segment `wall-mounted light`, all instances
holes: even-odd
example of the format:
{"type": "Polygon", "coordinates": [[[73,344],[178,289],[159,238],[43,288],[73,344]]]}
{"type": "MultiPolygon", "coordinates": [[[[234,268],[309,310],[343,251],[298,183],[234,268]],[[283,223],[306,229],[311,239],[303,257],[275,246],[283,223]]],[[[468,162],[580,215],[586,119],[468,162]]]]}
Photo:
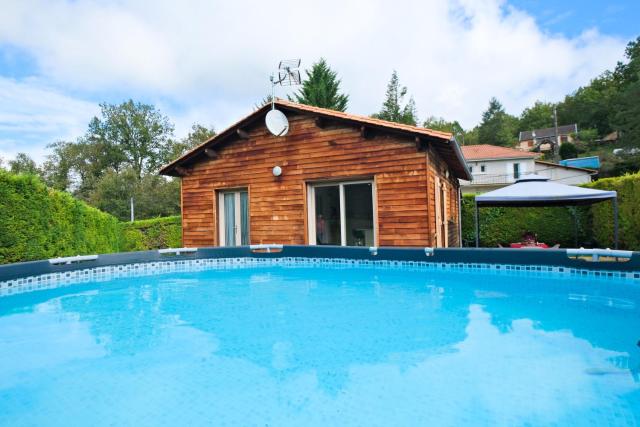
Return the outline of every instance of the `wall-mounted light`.
{"type": "Polygon", "coordinates": [[[282,172],[282,168],[279,166],[274,166],[272,170],[272,173],[274,177],[278,177],[281,176],[282,172]]]}

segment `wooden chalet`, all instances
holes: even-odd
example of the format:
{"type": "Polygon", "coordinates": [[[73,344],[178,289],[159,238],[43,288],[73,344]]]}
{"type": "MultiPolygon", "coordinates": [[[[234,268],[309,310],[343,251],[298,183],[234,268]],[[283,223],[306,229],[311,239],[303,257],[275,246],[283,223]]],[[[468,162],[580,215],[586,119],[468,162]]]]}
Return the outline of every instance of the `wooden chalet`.
{"type": "Polygon", "coordinates": [[[458,145],[452,134],[278,100],[274,106],[288,117],[290,127],[288,133],[280,138],[273,135],[265,127],[265,115],[273,106],[267,104],[163,168],[160,173],[181,178],[181,195],[183,242],[186,247],[225,246],[267,243],[316,245],[448,247],[460,245],[460,189],[458,180],[471,178],[458,145]]]}

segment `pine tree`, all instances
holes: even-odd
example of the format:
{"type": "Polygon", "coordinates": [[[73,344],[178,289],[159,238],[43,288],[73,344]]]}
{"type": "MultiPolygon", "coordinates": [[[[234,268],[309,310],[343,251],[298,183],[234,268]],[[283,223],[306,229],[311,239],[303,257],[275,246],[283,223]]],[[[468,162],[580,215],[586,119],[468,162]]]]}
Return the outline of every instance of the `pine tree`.
{"type": "Polygon", "coordinates": [[[384,120],[416,126],[417,120],[417,113],[414,99],[411,96],[409,100],[403,107],[402,105],[404,98],[407,94],[407,88],[400,85],[397,72],[394,70],[392,74],[391,79],[387,87],[384,103],[380,112],[372,115],[372,117],[384,120]]]}
{"type": "Polygon", "coordinates": [[[294,100],[299,103],[340,111],[345,111],[348,103],[348,95],[340,93],[340,81],[337,77],[337,73],[330,68],[324,58],[322,58],[312,65],[311,69],[305,71],[307,78],[303,81],[302,88],[295,94],[293,98],[289,97],[290,100],[294,100]]]}
{"type": "Polygon", "coordinates": [[[518,119],[506,113],[501,103],[494,97],[490,100],[488,109],[482,114],[482,121],[478,128],[478,142],[481,144],[487,144],[503,146],[509,146],[514,142],[517,129],[518,119]]]}

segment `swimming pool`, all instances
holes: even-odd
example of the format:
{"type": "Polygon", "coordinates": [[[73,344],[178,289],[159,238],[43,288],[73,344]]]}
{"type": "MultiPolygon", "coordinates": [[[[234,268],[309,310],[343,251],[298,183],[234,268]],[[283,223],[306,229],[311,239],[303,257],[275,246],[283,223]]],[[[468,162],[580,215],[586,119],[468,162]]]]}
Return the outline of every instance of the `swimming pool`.
{"type": "Polygon", "coordinates": [[[640,281],[632,279],[575,275],[560,271],[518,270],[474,267],[456,269],[410,261],[381,263],[346,260],[228,258],[139,275],[114,269],[85,277],[82,272],[73,285],[0,297],[0,425],[271,425],[547,425],[636,425],[640,423],[640,281]]]}

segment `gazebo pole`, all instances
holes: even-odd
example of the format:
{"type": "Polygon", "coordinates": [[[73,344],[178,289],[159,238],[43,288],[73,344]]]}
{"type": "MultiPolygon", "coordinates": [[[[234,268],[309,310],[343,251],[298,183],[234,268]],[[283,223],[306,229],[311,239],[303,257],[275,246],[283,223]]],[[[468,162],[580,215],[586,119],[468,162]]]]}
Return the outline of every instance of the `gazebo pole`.
{"type": "Polygon", "coordinates": [[[475,205],[475,238],[476,248],[479,247],[479,210],[478,205],[476,200],[475,205]]]}
{"type": "Polygon", "coordinates": [[[614,221],[614,249],[618,250],[618,231],[619,233],[618,226],[619,228],[618,221],[618,208],[617,197],[613,198],[614,221]]]}

